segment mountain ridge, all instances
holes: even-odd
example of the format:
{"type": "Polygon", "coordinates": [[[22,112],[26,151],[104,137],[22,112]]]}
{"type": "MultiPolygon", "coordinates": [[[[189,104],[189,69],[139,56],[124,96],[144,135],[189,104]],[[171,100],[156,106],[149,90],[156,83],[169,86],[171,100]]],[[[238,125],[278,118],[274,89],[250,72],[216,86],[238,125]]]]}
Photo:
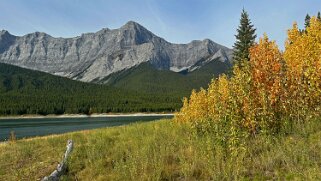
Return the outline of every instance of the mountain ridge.
{"type": "Polygon", "coordinates": [[[232,60],[232,50],[216,43],[208,39],[200,40],[194,40],[187,44],[177,44],[171,43],[162,38],[157,36],[141,25],[133,21],[129,21],[124,25],[117,29],[104,28],[94,33],[84,33],[79,36],[70,38],[54,37],[45,33],[41,32],[30,33],[23,36],[18,36],[12,35],[7,31],[3,29],[0,33],[0,62],[14,65],[30,69],[42,71],[48,73],[86,82],[90,82],[94,80],[100,80],[108,76],[113,73],[134,67],[144,62],[148,62],[157,69],[162,70],[168,70],[176,72],[185,71],[191,72],[212,61],[221,61],[230,64],[232,60]]]}

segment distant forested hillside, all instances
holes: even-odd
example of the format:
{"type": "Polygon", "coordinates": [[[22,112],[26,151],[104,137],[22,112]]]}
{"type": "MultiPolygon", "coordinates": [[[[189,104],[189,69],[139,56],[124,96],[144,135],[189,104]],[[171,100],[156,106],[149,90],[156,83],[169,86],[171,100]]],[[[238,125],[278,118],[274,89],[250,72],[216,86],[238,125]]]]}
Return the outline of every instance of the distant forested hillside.
{"type": "Polygon", "coordinates": [[[107,77],[99,82],[116,87],[128,90],[137,91],[152,94],[168,94],[181,97],[185,96],[189,96],[192,89],[198,89],[201,87],[207,87],[213,77],[217,77],[223,73],[227,73],[230,69],[231,65],[218,60],[216,61],[212,61],[203,66],[198,69],[191,72],[182,72],[178,73],[167,70],[158,70],[149,63],[143,63],[133,68],[115,73],[107,77]]]}
{"type": "Polygon", "coordinates": [[[155,93],[151,94],[111,87],[112,86],[85,83],[71,80],[66,78],[54,76],[46,73],[35,71],[0,63],[0,115],[42,114],[43,115],[49,114],[80,113],[88,114],[92,113],[113,112],[152,112],[173,111],[180,108],[182,95],[178,94],[155,93]]]}

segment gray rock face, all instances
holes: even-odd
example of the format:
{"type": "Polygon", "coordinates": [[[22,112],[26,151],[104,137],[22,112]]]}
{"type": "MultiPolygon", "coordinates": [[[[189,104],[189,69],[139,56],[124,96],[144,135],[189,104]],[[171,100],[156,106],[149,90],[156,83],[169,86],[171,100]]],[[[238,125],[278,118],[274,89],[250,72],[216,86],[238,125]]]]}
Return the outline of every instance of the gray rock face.
{"type": "Polygon", "coordinates": [[[192,71],[211,61],[220,61],[230,63],[233,51],[210,40],[206,39],[202,41],[193,41],[187,44],[172,44],[155,35],[137,23],[130,21],[120,28],[112,30],[106,28],[94,33],[87,33],[77,37],[71,38],[56,38],[44,33],[36,32],[19,37],[10,34],[4,30],[0,31],[0,62],[11,64],[26,68],[47,72],[53,74],[87,82],[100,80],[112,73],[133,67],[143,62],[149,62],[158,69],[164,69],[171,70],[176,72],[184,70],[192,71]]]}

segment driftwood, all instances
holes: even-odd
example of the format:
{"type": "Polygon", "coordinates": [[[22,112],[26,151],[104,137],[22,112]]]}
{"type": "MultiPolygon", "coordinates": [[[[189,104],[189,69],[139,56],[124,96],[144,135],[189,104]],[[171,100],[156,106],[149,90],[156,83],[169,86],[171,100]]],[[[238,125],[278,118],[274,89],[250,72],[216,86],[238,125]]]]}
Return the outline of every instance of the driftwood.
{"type": "Polygon", "coordinates": [[[59,181],[59,177],[63,175],[65,172],[67,168],[67,160],[73,148],[73,142],[72,140],[68,140],[67,144],[67,148],[63,158],[62,162],[58,164],[57,169],[53,171],[50,175],[43,178],[42,181],[59,181]]]}

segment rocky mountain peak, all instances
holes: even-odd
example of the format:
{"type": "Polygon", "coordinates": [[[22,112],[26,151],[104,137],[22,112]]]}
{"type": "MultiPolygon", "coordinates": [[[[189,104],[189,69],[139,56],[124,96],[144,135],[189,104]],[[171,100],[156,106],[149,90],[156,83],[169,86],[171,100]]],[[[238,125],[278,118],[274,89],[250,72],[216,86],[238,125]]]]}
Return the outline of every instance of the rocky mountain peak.
{"type": "Polygon", "coordinates": [[[121,36],[122,34],[123,43],[128,46],[133,45],[137,45],[149,42],[152,40],[155,35],[151,32],[149,31],[141,25],[140,24],[133,21],[129,21],[123,26],[119,29],[121,36]]]}
{"type": "Polygon", "coordinates": [[[146,30],[143,26],[138,23],[134,21],[129,21],[119,29],[124,29],[131,30],[129,29],[136,30],[145,29],[146,30]]]}
{"type": "Polygon", "coordinates": [[[0,33],[0,54],[4,52],[14,43],[16,38],[15,36],[10,34],[7,30],[1,30],[0,33]]]}
{"type": "Polygon", "coordinates": [[[214,42],[209,39],[205,39],[201,42],[204,42],[206,44],[212,43],[214,42]]]}
{"type": "Polygon", "coordinates": [[[1,30],[0,32],[0,36],[5,35],[10,35],[10,33],[6,30],[1,30]]]}
{"type": "Polygon", "coordinates": [[[208,39],[202,40],[196,40],[186,44],[173,44],[155,35],[138,23],[130,21],[118,29],[111,29],[105,28],[95,33],[86,33],[73,38],[55,38],[45,33],[37,32],[25,35],[20,37],[11,35],[5,30],[0,31],[0,62],[11,64],[31,69],[38,70],[87,82],[100,80],[113,73],[131,68],[145,62],[149,63],[158,69],[170,70],[176,72],[187,70],[192,71],[204,66],[209,62],[219,60],[223,62],[230,63],[233,51],[208,39]]]}
{"type": "Polygon", "coordinates": [[[6,30],[1,30],[0,33],[0,41],[3,40],[10,41],[8,40],[14,39],[15,36],[11,34],[6,30]]]}
{"type": "Polygon", "coordinates": [[[102,34],[112,31],[108,28],[102,28],[101,30],[96,33],[101,34],[102,34]]]}
{"type": "Polygon", "coordinates": [[[35,32],[35,34],[34,32],[35,36],[40,37],[47,37],[51,36],[43,32],[35,32]]]}

